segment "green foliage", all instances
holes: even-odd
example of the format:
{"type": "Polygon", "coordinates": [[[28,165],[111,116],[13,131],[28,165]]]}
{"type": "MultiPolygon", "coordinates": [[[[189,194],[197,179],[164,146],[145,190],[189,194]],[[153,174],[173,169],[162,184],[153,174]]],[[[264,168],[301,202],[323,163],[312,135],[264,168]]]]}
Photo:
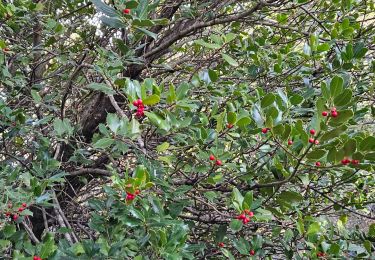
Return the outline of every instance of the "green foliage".
{"type": "Polygon", "coordinates": [[[34,255],[46,259],[246,259],[270,259],[275,256],[281,259],[366,259],[374,255],[375,227],[373,221],[375,142],[373,121],[375,110],[372,106],[374,99],[373,27],[371,22],[374,6],[370,1],[232,1],[228,4],[218,4],[214,1],[108,1],[1,1],[0,9],[0,255],[8,259],[31,259],[34,255]]]}

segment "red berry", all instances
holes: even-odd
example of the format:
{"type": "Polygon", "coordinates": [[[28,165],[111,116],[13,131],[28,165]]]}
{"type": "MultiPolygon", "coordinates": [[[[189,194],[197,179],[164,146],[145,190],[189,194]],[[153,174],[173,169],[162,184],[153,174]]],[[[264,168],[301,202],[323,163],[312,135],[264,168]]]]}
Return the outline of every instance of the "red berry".
{"type": "Polygon", "coordinates": [[[128,193],[127,192],[126,199],[127,201],[131,201],[134,200],[135,196],[134,194],[128,193]]]}
{"type": "Polygon", "coordinates": [[[242,220],[243,224],[248,224],[246,223],[250,222],[250,219],[246,217],[244,217],[246,218],[242,220]]]}
{"type": "Polygon", "coordinates": [[[246,218],[246,217],[245,213],[240,214],[237,218],[237,219],[242,220],[246,218]]]}
{"type": "Polygon", "coordinates": [[[6,212],[5,214],[8,218],[11,214],[10,212],[6,212]]]}
{"type": "Polygon", "coordinates": [[[143,103],[142,99],[138,99],[138,106],[142,106],[143,108],[143,103]]]}
{"type": "Polygon", "coordinates": [[[125,14],[129,14],[130,13],[130,9],[124,9],[123,12],[125,14]]]}
{"type": "Polygon", "coordinates": [[[6,47],[2,49],[4,50],[2,51],[6,52],[10,51],[10,49],[6,47]]]}
{"type": "Polygon", "coordinates": [[[226,245],[222,242],[220,242],[219,241],[218,246],[222,248],[223,247],[226,245]]]}
{"type": "Polygon", "coordinates": [[[18,214],[14,214],[12,218],[13,218],[14,221],[17,221],[18,217],[19,217],[18,214]]]}
{"type": "Polygon", "coordinates": [[[220,160],[216,160],[216,164],[217,166],[221,166],[222,165],[222,161],[220,160]]]}
{"type": "Polygon", "coordinates": [[[313,138],[309,138],[309,143],[314,143],[315,140],[313,138]]]}
{"type": "Polygon", "coordinates": [[[336,111],[336,107],[332,107],[331,110],[331,112],[336,111]]]}
{"type": "Polygon", "coordinates": [[[20,212],[21,212],[25,209],[22,207],[21,207],[17,210],[20,212]]]}
{"type": "Polygon", "coordinates": [[[214,161],[212,160],[216,160],[215,159],[214,155],[210,155],[209,160],[214,161]]]}
{"type": "Polygon", "coordinates": [[[315,131],[316,130],[312,129],[310,130],[310,134],[315,135],[315,131]]]}
{"type": "Polygon", "coordinates": [[[42,258],[38,256],[34,256],[33,259],[34,260],[42,260],[42,258]]]}
{"type": "Polygon", "coordinates": [[[345,165],[351,162],[350,161],[349,159],[343,159],[342,158],[341,163],[345,165]]]}
{"type": "Polygon", "coordinates": [[[268,128],[262,128],[262,131],[261,129],[262,133],[266,134],[268,132],[268,128]]]}
{"type": "Polygon", "coordinates": [[[138,105],[138,100],[134,100],[132,103],[133,105],[137,107],[138,105]]]}
{"type": "Polygon", "coordinates": [[[249,217],[253,217],[254,215],[255,214],[251,211],[248,213],[249,217]]]}
{"type": "Polygon", "coordinates": [[[27,206],[27,204],[26,203],[22,203],[22,207],[26,208],[27,206]]]}
{"type": "Polygon", "coordinates": [[[292,140],[288,140],[288,145],[292,145],[293,143],[293,141],[292,140]]]}
{"type": "Polygon", "coordinates": [[[144,114],[143,110],[141,111],[137,111],[136,113],[136,117],[140,118],[144,116],[144,114]]]}
{"type": "Polygon", "coordinates": [[[138,188],[135,192],[135,195],[139,195],[141,192],[138,188]]]}
{"type": "Polygon", "coordinates": [[[337,117],[338,116],[338,112],[336,111],[332,111],[331,114],[332,117],[337,117]]]}
{"type": "Polygon", "coordinates": [[[319,140],[315,140],[314,142],[316,146],[317,145],[319,144],[319,140]]]}
{"type": "Polygon", "coordinates": [[[322,116],[326,117],[328,114],[328,112],[327,111],[323,111],[322,114],[322,116]]]}
{"type": "Polygon", "coordinates": [[[254,256],[252,255],[255,255],[255,251],[254,250],[250,250],[249,254],[250,252],[250,255],[254,256]]]}
{"type": "Polygon", "coordinates": [[[353,159],[352,161],[351,159],[351,163],[355,165],[358,164],[359,164],[359,160],[357,160],[353,159]]]}
{"type": "Polygon", "coordinates": [[[233,128],[233,124],[229,124],[228,122],[227,127],[229,129],[233,128]]]}
{"type": "Polygon", "coordinates": [[[321,166],[321,163],[320,162],[316,162],[315,164],[317,167],[321,166]]]}

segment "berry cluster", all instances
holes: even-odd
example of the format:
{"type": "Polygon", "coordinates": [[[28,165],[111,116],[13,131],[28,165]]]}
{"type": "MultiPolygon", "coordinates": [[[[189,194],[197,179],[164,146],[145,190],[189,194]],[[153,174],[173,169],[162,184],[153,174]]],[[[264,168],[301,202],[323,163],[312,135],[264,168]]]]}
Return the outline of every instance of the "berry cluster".
{"type": "Polygon", "coordinates": [[[126,197],[126,201],[133,201],[135,199],[136,195],[139,195],[140,194],[140,190],[138,189],[137,189],[134,194],[127,192],[125,193],[127,193],[126,197]]]}
{"type": "Polygon", "coordinates": [[[244,224],[248,224],[246,223],[250,222],[251,217],[255,216],[254,215],[254,213],[253,212],[248,210],[244,210],[244,212],[235,218],[242,221],[243,223],[244,224]],[[248,216],[248,217],[246,216],[247,214],[248,216]]]}
{"type": "MultiPolygon", "coordinates": [[[[332,108],[331,109],[331,116],[334,118],[338,116],[339,115],[335,107],[334,107],[332,108]]],[[[324,117],[328,116],[328,112],[327,111],[323,111],[322,114],[323,118],[324,117]]]]}
{"type": "Polygon", "coordinates": [[[221,166],[222,165],[222,161],[220,160],[218,160],[217,161],[214,155],[211,154],[209,158],[210,161],[214,161],[215,159],[216,161],[215,160],[215,163],[217,166],[221,166]]]}
{"type": "Polygon", "coordinates": [[[317,145],[319,144],[319,140],[317,140],[313,138],[316,132],[314,129],[312,129],[309,131],[312,136],[313,137],[310,137],[308,141],[310,142],[308,143],[313,143],[317,145]]]}
{"type": "Polygon", "coordinates": [[[341,163],[344,165],[346,165],[350,163],[354,165],[355,165],[359,164],[359,160],[351,159],[353,160],[347,159],[349,158],[345,158],[341,160],[341,163]]]}
{"type": "Polygon", "coordinates": [[[134,100],[132,104],[137,107],[136,117],[140,118],[144,116],[144,107],[145,109],[142,99],[134,100]]]}
{"type": "MultiPolygon", "coordinates": [[[[13,214],[11,211],[7,211],[6,213],[5,211],[5,216],[8,217],[12,216],[11,217],[13,221],[17,221],[19,217],[19,214],[15,212],[13,214]]],[[[22,206],[18,208],[18,212],[22,212],[23,211],[27,208],[27,204],[26,203],[22,203],[21,205],[22,206]]],[[[13,204],[12,203],[8,203],[8,207],[10,210],[13,206],[13,204]]]]}

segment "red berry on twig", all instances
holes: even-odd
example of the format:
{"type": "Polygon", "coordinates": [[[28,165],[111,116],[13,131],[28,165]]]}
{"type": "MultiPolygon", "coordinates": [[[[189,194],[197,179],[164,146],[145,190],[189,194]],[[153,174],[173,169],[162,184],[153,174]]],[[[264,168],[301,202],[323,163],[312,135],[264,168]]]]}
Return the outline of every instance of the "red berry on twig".
{"type": "Polygon", "coordinates": [[[336,117],[338,116],[338,112],[336,111],[332,111],[331,114],[331,116],[335,118],[336,117]]]}

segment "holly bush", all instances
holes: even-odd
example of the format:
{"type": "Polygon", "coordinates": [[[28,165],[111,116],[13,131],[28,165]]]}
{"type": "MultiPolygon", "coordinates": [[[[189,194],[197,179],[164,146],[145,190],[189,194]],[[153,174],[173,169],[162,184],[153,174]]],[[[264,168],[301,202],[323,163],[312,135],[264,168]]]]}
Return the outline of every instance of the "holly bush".
{"type": "Polygon", "coordinates": [[[0,4],[0,252],[2,259],[349,259],[370,259],[375,249],[374,199],[375,195],[374,78],[374,1],[302,0],[207,1],[127,0],[114,1],[94,0],[51,1],[39,0],[2,0],[0,4]]]}

